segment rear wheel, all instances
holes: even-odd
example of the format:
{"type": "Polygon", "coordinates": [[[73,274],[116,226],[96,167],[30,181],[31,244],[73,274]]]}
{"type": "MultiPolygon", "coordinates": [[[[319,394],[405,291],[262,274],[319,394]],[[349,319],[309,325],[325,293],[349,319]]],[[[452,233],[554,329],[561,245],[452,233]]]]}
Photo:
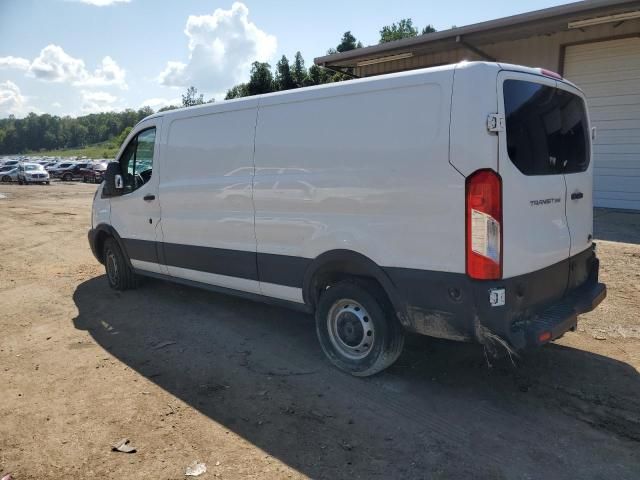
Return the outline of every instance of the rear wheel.
{"type": "Polygon", "coordinates": [[[114,238],[109,238],[104,241],[103,255],[106,273],[110,287],[116,290],[125,290],[135,288],[137,284],[135,274],[129,265],[124,255],[117,242],[114,238]]]}
{"type": "Polygon", "coordinates": [[[401,354],[404,343],[404,333],[382,289],[373,282],[347,280],[340,282],[322,293],[316,310],[316,331],[323,350],[330,361],[340,369],[355,376],[369,376],[379,372],[393,364],[401,354]]]}
{"type": "Polygon", "coordinates": [[[7,175],[3,176],[1,180],[3,181],[1,182],[11,182],[11,177],[7,175]]]}
{"type": "Polygon", "coordinates": [[[73,178],[71,174],[69,173],[65,174],[64,174],[62,178],[63,181],[72,181],[73,178]]]}

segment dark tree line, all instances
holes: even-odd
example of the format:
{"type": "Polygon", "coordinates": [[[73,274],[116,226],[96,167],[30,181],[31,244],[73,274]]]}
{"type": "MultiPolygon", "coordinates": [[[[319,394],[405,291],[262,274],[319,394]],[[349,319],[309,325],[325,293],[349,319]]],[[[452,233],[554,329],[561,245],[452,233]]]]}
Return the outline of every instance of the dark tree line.
{"type": "MultiPolygon", "coordinates": [[[[149,107],[144,107],[138,110],[128,109],[122,112],[107,112],[87,115],[74,118],[67,116],[63,117],[47,114],[38,115],[33,113],[22,119],[18,119],[13,116],[0,120],[0,154],[10,154],[30,151],[51,150],[66,148],[76,148],[107,141],[118,146],[129,131],[139,120],[155,112],[149,107]]],[[[351,76],[341,72],[337,72],[313,65],[307,69],[302,54],[298,50],[292,63],[284,54],[273,69],[269,63],[253,62],[248,81],[235,86],[227,91],[225,99],[230,99],[266,93],[348,80],[351,76]]],[[[411,19],[407,18],[383,27],[380,31],[379,43],[418,36],[418,31],[411,19]]],[[[163,107],[161,111],[213,102],[213,98],[207,102],[192,85],[182,96],[182,105],[163,107]]],[[[343,34],[338,45],[328,50],[327,54],[347,52],[363,46],[349,30],[343,34]]],[[[419,34],[432,33],[436,30],[428,24],[419,34]]]]}
{"type": "Polygon", "coordinates": [[[144,107],[138,110],[129,109],[121,112],[107,112],[87,115],[74,118],[67,116],[63,117],[47,114],[39,115],[32,113],[21,119],[17,119],[13,115],[0,120],[0,154],[9,154],[29,151],[48,150],[79,147],[107,141],[115,138],[128,127],[132,127],[143,118],[153,113],[152,108],[144,107]]]}

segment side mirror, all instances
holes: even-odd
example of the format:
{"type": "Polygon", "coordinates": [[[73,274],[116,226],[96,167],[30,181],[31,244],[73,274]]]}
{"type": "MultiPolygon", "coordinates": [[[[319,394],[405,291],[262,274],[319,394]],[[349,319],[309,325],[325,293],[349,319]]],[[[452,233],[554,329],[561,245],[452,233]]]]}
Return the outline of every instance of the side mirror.
{"type": "Polygon", "coordinates": [[[107,166],[104,176],[103,196],[108,197],[121,195],[123,192],[124,183],[119,162],[110,162],[107,166]]]}

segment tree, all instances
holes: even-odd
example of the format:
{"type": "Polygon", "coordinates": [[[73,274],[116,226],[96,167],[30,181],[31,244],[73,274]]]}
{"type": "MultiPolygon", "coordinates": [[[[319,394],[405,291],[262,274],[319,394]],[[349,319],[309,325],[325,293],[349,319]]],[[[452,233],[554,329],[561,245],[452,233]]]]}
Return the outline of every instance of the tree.
{"type": "Polygon", "coordinates": [[[431,24],[429,24],[423,28],[421,34],[422,35],[430,33],[433,33],[437,31],[431,24]]]}
{"type": "Polygon", "coordinates": [[[276,65],[275,86],[277,90],[287,90],[295,88],[295,84],[287,57],[283,55],[276,65]]]}
{"type": "Polygon", "coordinates": [[[249,82],[247,84],[247,91],[248,95],[254,95],[268,93],[274,91],[274,80],[271,71],[271,67],[269,63],[256,61],[252,65],[249,82]]]}
{"type": "Polygon", "coordinates": [[[356,38],[352,35],[350,31],[344,33],[340,43],[336,48],[336,51],[340,53],[352,50],[359,48],[362,48],[362,43],[356,40],[356,38]]]}
{"type": "Polygon", "coordinates": [[[297,88],[305,86],[307,79],[308,74],[304,64],[304,60],[302,56],[300,51],[297,51],[295,57],[294,64],[292,74],[293,80],[297,88]]]}
{"type": "Polygon", "coordinates": [[[198,90],[193,86],[191,86],[187,89],[186,93],[182,95],[182,106],[187,107],[204,104],[205,103],[203,94],[198,94],[198,90]]]}
{"type": "Polygon", "coordinates": [[[158,110],[158,112],[161,112],[173,110],[180,108],[179,106],[173,105],[169,105],[164,107],[163,107],[158,110]]]}
{"type": "Polygon", "coordinates": [[[388,26],[384,26],[380,31],[380,38],[379,43],[381,44],[401,39],[414,37],[418,35],[418,30],[413,25],[412,18],[405,18],[407,19],[402,19],[396,24],[395,22],[388,26]]]}
{"type": "Polygon", "coordinates": [[[309,69],[307,79],[305,86],[320,85],[328,82],[328,77],[330,76],[327,70],[314,64],[309,69]]]}
{"type": "Polygon", "coordinates": [[[248,90],[248,86],[245,82],[235,86],[228,90],[226,94],[225,99],[226,100],[244,97],[249,95],[248,90]]]}

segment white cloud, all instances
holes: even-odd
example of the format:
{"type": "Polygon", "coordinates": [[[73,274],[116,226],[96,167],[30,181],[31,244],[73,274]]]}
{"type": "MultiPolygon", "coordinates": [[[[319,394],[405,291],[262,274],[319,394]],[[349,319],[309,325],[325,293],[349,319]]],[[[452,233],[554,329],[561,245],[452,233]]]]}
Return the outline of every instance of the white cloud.
{"type": "Polygon", "coordinates": [[[63,105],[59,102],[54,102],[50,105],[54,108],[61,108],[62,106],[63,105]]]}
{"type": "Polygon", "coordinates": [[[23,58],[10,56],[6,57],[0,57],[0,67],[27,70],[29,75],[44,81],[59,82],[66,82],[76,86],[95,87],[116,86],[122,89],[127,89],[125,78],[126,72],[109,56],[104,57],[99,65],[92,73],[88,71],[83,60],[69,55],[59,46],[51,44],[41,50],[40,54],[33,61],[23,58]]]}
{"type": "Polygon", "coordinates": [[[168,99],[166,98],[157,97],[151,98],[145,100],[140,104],[140,108],[146,106],[151,107],[154,111],[158,111],[159,109],[164,107],[173,105],[174,106],[181,106],[182,102],[181,98],[168,99]]]}
{"type": "Polygon", "coordinates": [[[210,15],[189,15],[184,32],[189,39],[189,57],[188,62],[169,61],[158,77],[160,83],[167,86],[182,87],[193,85],[203,92],[222,91],[242,81],[246,81],[251,63],[255,61],[268,61],[276,53],[277,39],[261,30],[253,23],[248,20],[249,10],[243,3],[235,2],[229,10],[217,9],[210,15]]]}
{"type": "Polygon", "coordinates": [[[40,110],[32,106],[27,104],[28,97],[22,95],[18,86],[11,81],[7,81],[3,82],[0,82],[0,118],[12,114],[18,116],[23,116],[30,112],[40,113],[40,110]]]}
{"type": "Polygon", "coordinates": [[[81,90],[82,102],[81,109],[83,113],[95,113],[118,110],[122,107],[115,105],[119,98],[109,93],[102,91],[93,91],[81,90]]]}
{"type": "Polygon", "coordinates": [[[119,3],[128,3],[132,0],[76,0],[82,3],[100,7],[113,5],[119,3]]]}
{"type": "Polygon", "coordinates": [[[0,57],[0,68],[10,68],[24,70],[28,70],[30,66],[29,60],[18,57],[8,56],[6,57],[0,57]]]}

